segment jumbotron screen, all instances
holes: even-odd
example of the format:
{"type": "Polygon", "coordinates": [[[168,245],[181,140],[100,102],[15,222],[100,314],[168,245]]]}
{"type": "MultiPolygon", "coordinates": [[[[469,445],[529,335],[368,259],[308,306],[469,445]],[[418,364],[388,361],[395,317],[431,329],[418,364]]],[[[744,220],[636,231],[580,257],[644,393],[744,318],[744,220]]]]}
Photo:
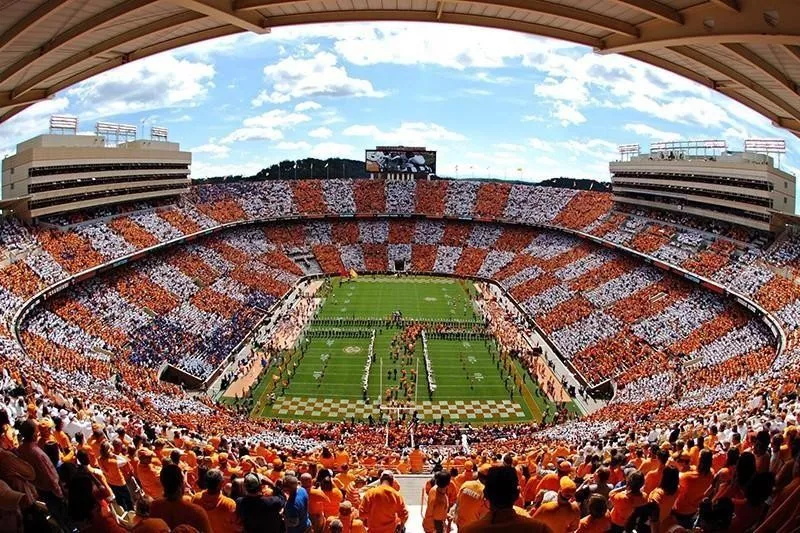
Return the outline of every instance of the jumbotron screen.
{"type": "Polygon", "coordinates": [[[366,171],[376,173],[417,173],[436,174],[436,152],[427,150],[424,148],[400,147],[378,147],[372,150],[366,150],[366,171]]]}

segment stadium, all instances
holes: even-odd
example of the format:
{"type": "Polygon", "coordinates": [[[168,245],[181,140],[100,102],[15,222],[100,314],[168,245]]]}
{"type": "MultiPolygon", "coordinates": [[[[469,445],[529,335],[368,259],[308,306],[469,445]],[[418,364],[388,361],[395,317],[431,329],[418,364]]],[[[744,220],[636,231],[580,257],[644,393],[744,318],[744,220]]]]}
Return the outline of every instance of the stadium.
{"type": "MultiPolygon", "coordinates": [[[[252,176],[193,178],[191,151],[182,150],[164,127],[152,127],[146,139],[137,126],[99,120],[87,135],[75,116],[51,115],[48,133],[25,139],[3,162],[0,231],[0,355],[3,365],[0,455],[1,531],[468,531],[797,531],[800,527],[800,437],[797,430],[800,353],[800,218],[796,214],[796,177],[778,164],[787,144],[781,139],[694,140],[622,145],[609,165],[610,182],[563,179],[541,182],[452,178],[436,173],[443,154],[425,146],[366,146],[363,160],[308,158],[309,176],[297,178],[298,162],[283,161],[252,176]]],[[[800,133],[797,66],[765,59],[764,46],[798,58],[797,5],[779,1],[766,12],[759,1],[599,0],[593,8],[585,2],[422,2],[390,9],[378,1],[338,11],[322,2],[202,1],[91,3],[18,1],[0,10],[0,125],[55,92],[129,61],[219,36],[315,22],[374,20],[440,21],[532,33],[592,46],[602,53],[627,55],[720,91],[794,134],[800,133]]]]}

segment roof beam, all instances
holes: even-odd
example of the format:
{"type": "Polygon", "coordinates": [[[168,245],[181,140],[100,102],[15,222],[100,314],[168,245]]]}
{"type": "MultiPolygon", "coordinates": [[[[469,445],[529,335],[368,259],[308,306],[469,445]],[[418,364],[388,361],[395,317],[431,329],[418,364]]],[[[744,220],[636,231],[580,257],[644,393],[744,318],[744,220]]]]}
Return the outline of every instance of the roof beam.
{"type": "Polygon", "coordinates": [[[26,55],[0,73],[0,82],[5,81],[21,70],[30,68],[39,60],[60,47],[102,26],[156,1],[157,0],[128,0],[95,15],[70,28],[26,55]]]}
{"type": "Polygon", "coordinates": [[[35,87],[62,72],[84,61],[140,38],[168,29],[177,27],[206,17],[201,14],[189,11],[176,14],[136,28],[90,47],[50,67],[38,74],[28,79],[23,83],[13,89],[12,94],[13,99],[17,99],[35,87]]]}
{"type": "Polygon", "coordinates": [[[679,11],[654,0],[614,0],[616,2],[627,6],[666,22],[683,25],[683,17],[679,11]]]}
{"type": "Polygon", "coordinates": [[[166,51],[198,42],[243,32],[240,28],[227,25],[200,31],[168,40],[141,48],[128,54],[124,54],[94,66],[57,83],[46,89],[30,91],[23,99],[27,102],[23,104],[15,101],[8,105],[2,102],[3,93],[0,93],[0,111],[12,107],[13,114],[8,113],[0,117],[0,123],[33,104],[77,83],[127,63],[166,51]]]}
{"type": "MultiPolygon", "coordinates": [[[[761,85],[751,80],[741,73],[721,62],[705,54],[687,46],[669,47],[674,52],[690,59],[701,65],[718,73],[723,77],[727,78],[737,83],[742,88],[747,89],[756,93],[776,106],[784,111],[793,118],[800,119],[800,111],[784,100],[761,85]]],[[[717,88],[723,92],[731,90],[736,92],[740,92],[738,88],[734,87],[720,87],[717,88]]]]}
{"type": "Polygon", "coordinates": [[[70,0],[48,0],[36,8],[23,17],[0,36],[0,50],[2,50],[29,28],[40,22],[48,16],[57,10],[70,0]]]}
{"type": "Polygon", "coordinates": [[[235,10],[234,3],[230,0],[171,0],[173,4],[178,5],[187,9],[207,16],[220,23],[229,24],[250,32],[261,34],[269,33],[267,21],[260,14],[240,11],[235,10]]]}
{"type": "Polygon", "coordinates": [[[444,0],[439,0],[437,6],[437,20],[440,20],[441,18],[445,2],[444,0]]]}
{"type": "Polygon", "coordinates": [[[784,49],[790,54],[793,59],[800,63],[800,48],[790,45],[784,45],[784,49]]]}
{"type": "MultiPolygon", "coordinates": [[[[20,106],[12,108],[0,115],[0,123],[3,123],[10,119],[27,108],[29,106],[20,106]]],[[[32,104],[27,104],[30,105],[32,104]]]]}
{"type": "Polygon", "coordinates": [[[624,55],[651,65],[655,66],[684,77],[713,90],[717,88],[717,82],[700,74],[697,71],[646,52],[631,52],[624,55]]]}
{"type": "Polygon", "coordinates": [[[777,82],[789,90],[796,94],[798,93],[798,88],[796,84],[763,58],[745,46],[737,43],[730,43],[722,45],[727,49],[738,56],[741,59],[768,76],[773,80],[777,82]]]}
{"type": "MultiPolygon", "coordinates": [[[[342,11],[328,11],[275,16],[269,18],[269,23],[272,28],[314,23],[327,23],[364,21],[437,22],[435,11],[411,10],[344,10],[342,11]]],[[[495,28],[548,37],[576,43],[595,48],[602,45],[602,41],[598,38],[585,34],[548,26],[502,18],[486,16],[455,13],[444,11],[439,22],[446,23],[495,28]]]]}
{"type": "Polygon", "coordinates": [[[800,3],[795,0],[770,0],[769,11],[779,12],[781,23],[775,24],[774,17],[765,16],[765,3],[753,0],[742,4],[740,11],[721,9],[714,3],[703,3],[681,10],[684,21],[683,25],[656,23],[647,23],[639,25],[640,37],[634,38],[618,34],[610,35],[604,39],[604,46],[597,52],[605,54],[638,51],[656,51],[665,47],[676,46],[709,45],[722,43],[800,45],[800,3]]]}
{"type": "MultiPolygon", "coordinates": [[[[454,0],[450,3],[468,3],[478,5],[508,8],[557,17],[563,19],[588,25],[617,34],[633,37],[638,37],[639,31],[636,26],[612,17],[544,0],[454,0]]],[[[306,0],[235,0],[234,7],[239,11],[245,11],[305,2],[306,0]]],[[[271,26],[273,18],[269,18],[271,26]]]]}
{"type": "Polygon", "coordinates": [[[710,0],[711,3],[718,5],[733,11],[739,12],[740,8],[738,0],[710,0]]]}
{"type": "Polygon", "coordinates": [[[4,91],[0,92],[0,108],[10,107],[33,103],[46,99],[49,95],[46,89],[39,89],[37,90],[31,91],[23,98],[14,99],[12,91],[4,91]]]}
{"type": "Polygon", "coordinates": [[[55,84],[48,89],[49,94],[53,94],[74,84],[121,65],[176,48],[203,41],[242,32],[242,28],[226,25],[196,32],[171,39],[141,48],[87,69],[55,84]]]}

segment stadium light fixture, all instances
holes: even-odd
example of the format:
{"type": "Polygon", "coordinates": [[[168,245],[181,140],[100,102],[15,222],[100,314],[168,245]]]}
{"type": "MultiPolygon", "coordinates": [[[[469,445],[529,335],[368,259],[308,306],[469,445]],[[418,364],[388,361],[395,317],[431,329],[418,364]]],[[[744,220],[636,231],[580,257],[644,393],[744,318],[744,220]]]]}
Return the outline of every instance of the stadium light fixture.
{"type": "Polygon", "coordinates": [[[786,153],[786,141],[782,139],[748,139],[744,141],[744,151],[746,152],[761,153],[769,156],[776,155],[777,157],[777,166],[780,168],[781,155],[786,153]]]}
{"type": "Polygon", "coordinates": [[[49,134],[71,134],[76,135],[78,127],[78,118],[74,116],[64,115],[51,115],[49,123],[49,134]]]}
{"type": "Polygon", "coordinates": [[[152,126],[150,130],[150,139],[152,140],[166,142],[168,138],[168,129],[163,127],[152,126]]]}

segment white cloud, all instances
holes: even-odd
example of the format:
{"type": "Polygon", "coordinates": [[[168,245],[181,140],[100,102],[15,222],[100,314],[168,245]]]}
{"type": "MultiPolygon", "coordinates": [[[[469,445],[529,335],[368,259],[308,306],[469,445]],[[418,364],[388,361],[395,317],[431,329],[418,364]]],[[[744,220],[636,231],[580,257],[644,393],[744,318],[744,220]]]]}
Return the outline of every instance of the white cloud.
{"type": "Polygon", "coordinates": [[[101,74],[78,84],[66,92],[83,120],[164,108],[187,107],[195,106],[206,97],[215,74],[215,69],[211,64],[179,58],[172,53],[164,53],[138,61],[135,61],[101,74]]]}
{"type": "Polygon", "coordinates": [[[490,96],[493,94],[492,92],[484,89],[471,88],[462,89],[465,94],[476,96],[483,96],[481,97],[490,96]]]}
{"type": "Polygon", "coordinates": [[[315,110],[322,108],[321,105],[313,101],[307,101],[296,104],[294,108],[295,111],[300,112],[315,110]]]}
{"type": "Polygon", "coordinates": [[[305,141],[293,142],[284,141],[279,143],[275,145],[275,148],[279,150],[288,150],[307,151],[311,149],[311,145],[305,141]]]}
{"type": "Polygon", "coordinates": [[[681,134],[674,132],[663,131],[645,124],[637,123],[630,123],[623,126],[624,130],[629,131],[638,135],[643,136],[655,141],[662,141],[666,142],[677,141],[683,137],[681,134]]]}
{"type": "Polygon", "coordinates": [[[566,104],[562,102],[556,102],[554,111],[552,113],[553,117],[560,121],[562,126],[577,125],[586,122],[586,117],[574,107],[571,105],[566,104]]]}
{"type": "Polygon", "coordinates": [[[69,107],[69,98],[63,97],[52,98],[36,104],[23,111],[0,125],[0,159],[6,155],[14,153],[16,144],[41,133],[46,133],[48,125],[48,118],[51,114],[64,112],[69,107]]]}
{"type": "Polygon", "coordinates": [[[510,76],[496,76],[484,71],[475,73],[475,77],[476,79],[483,82],[493,84],[501,84],[505,85],[513,82],[514,78],[510,76]]]}
{"type": "Polygon", "coordinates": [[[210,158],[219,159],[226,158],[230,153],[230,147],[224,145],[213,143],[208,143],[188,149],[194,154],[208,154],[210,158]]]}
{"type": "Polygon", "coordinates": [[[323,142],[314,146],[311,151],[311,156],[318,159],[325,159],[334,157],[351,158],[357,156],[357,150],[351,145],[332,142],[323,142]]]}
{"type": "MultiPolygon", "coordinates": [[[[357,31],[342,31],[338,28],[326,28],[319,31],[332,31],[327,35],[335,40],[335,50],[348,61],[357,65],[391,64],[412,65],[434,65],[461,70],[468,68],[495,68],[503,66],[513,59],[519,60],[527,54],[539,50],[549,50],[575,46],[563,42],[518,33],[458,25],[436,24],[381,23],[360,25],[357,31]]],[[[487,76],[481,81],[490,81],[487,76]]]]}
{"type": "Polygon", "coordinates": [[[387,94],[376,90],[369,80],[350,77],[344,67],[337,64],[337,56],[328,52],[320,52],[310,58],[289,57],[263,69],[265,81],[269,88],[261,91],[251,103],[256,106],[266,103],[284,103],[293,99],[325,96],[332,97],[359,97],[382,98],[387,94]]]}
{"type": "Polygon", "coordinates": [[[522,122],[544,122],[547,120],[546,119],[537,115],[525,115],[521,118],[522,122]]]}
{"type": "Polygon", "coordinates": [[[553,152],[555,149],[553,143],[537,138],[531,138],[527,140],[529,145],[536,150],[548,152],[553,152]]]}
{"type": "Polygon", "coordinates": [[[197,179],[224,176],[235,176],[239,175],[246,176],[252,176],[262,169],[266,165],[262,162],[248,161],[242,161],[230,163],[223,163],[221,164],[208,162],[202,159],[198,159],[193,161],[191,168],[191,177],[197,179]]]}
{"type": "Polygon", "coordinates": [[[542,83],[535,86],[534,91],[535,95],[544,98],[548,98],[558,100],[564,100],[577,103],[585,103],[589,98],[589,91],[582,79],[570,78],[566,78],[560,81],[550,77],[542,83]]]}
{"type": "Polygon", "coordinates": [[[323,139],[330,138],[333,134],[332,130],[326,127],[319,127],[310,131],[308,134],[311,137],[323,139]]]}
{"type": "Polygon", "coordinates": [[[434,123],[414,122],[403,122],[400,126],[391,130],[384,131],[375,125],[355,125],[345,128],[341,133],[346,136],[369,137],[380,143],[393,144],[402,144],[413,146],[434,142],[451,141],[463,141],[467,138],[459,133],[451,131],[440,125],[434,123]]]}
{"type": "Polygon", "coordinates": [[[496,149],[506,152],[519,152],[527,150],[524,146],[518,144],[508,143],[497,143],[493,145],[496,149]]]}
{"type": "Polygon", "coordinates": [[[311,117],[301,113],[290,112],[280,109],[274,109],[254,117],[249,117],[243,120],[242,127],[235,130],[223,138],[220,142],[223,144],[255,140],[262,140],[277,141],[283,139],[283,130],[290,129],[299,124],[310,121],[311,117]]]}

